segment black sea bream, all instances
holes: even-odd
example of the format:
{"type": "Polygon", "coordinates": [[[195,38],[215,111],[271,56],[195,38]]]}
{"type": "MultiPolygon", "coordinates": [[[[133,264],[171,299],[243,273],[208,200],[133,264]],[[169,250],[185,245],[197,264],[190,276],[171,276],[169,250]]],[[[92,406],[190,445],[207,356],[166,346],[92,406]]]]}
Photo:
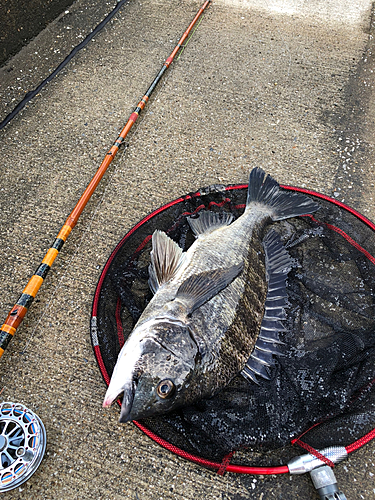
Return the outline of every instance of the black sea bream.
{"type": "Polygon", "coordinates": [[[273,221],[310,213],[318,209],[318,205],[303,194],[292,193],[281,190],[277,182],[259,168],[255,168],[250,175],[246,209],[236,221],[230,213],[200,212],[199,217],[188,220],[197,240],[185,252],[162,231],[153,233],[149,283],[154,295],[120,352],[103,405],[108,406],[123,392],[123,398],[120,423],[164,413],[214,395],[240,373],[250,380],[257,382],[257,376],[267,378],[274,354],[278,354],[279,333],[283,328],[281,321],[285,316],[284,308],[286,301],[286,278],[292,261],[275,231],[270,229],[264,238],[266,226],[273,221]]]}

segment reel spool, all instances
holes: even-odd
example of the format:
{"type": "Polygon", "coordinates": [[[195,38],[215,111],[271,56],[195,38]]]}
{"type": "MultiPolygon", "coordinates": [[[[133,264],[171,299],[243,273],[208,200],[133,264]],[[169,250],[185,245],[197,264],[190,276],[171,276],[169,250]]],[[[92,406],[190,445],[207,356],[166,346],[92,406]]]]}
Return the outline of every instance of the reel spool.
{"type": "Polygon", "coordinates": [[[17,487],[29,479],[39,466],[45,452],[46,444],[46,432],[43,424],[38,416],[22,404],[9,402],[2,402],[0,405],[0,491],[8,491],[17,487]]]}

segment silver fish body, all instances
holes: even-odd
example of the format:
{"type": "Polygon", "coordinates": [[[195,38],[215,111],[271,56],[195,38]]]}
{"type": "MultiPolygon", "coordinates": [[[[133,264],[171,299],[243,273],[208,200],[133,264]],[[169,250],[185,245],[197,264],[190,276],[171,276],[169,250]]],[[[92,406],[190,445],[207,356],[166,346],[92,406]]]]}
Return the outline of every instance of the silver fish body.
{"type": "MultiPolygon", "coordinates": [[[[189,221],[197,239],[185,253],[164,232],[154,232],[150,271],[150,285],[155,293],[120,352],[103,405],[108,407],[120,393],[124,392],[120,422],[164,413],[214,395],[244,369],[254,350],[265,314],[265,306],[269,290],[267,262],[271,260],[279,266],[288,266],[288,256],[276,241],[269,243],[269,257],[262,243],[265,226],[271,221],[312,212],[319,207],[306,196],[282,192],[277,183],[260,169],[254,169],[250,175],[247,205],[243,215],[233,222],[230,214],[201,213],[198,218],[189,221]],[[271,255],[274,250],[281,255],[271,255]]],[[[262,368],[262,356],[257,364],[262,368]]],[[[276,303],[277,295],[271,299],[276,303]]]]}

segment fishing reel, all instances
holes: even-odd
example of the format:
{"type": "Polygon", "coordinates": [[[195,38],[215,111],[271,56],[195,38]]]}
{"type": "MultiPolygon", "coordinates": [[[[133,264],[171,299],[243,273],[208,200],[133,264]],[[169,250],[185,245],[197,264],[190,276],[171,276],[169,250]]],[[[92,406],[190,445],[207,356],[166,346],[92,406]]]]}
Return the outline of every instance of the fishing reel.
{"type": "Polygon", "coordinates": [[[44,426],[39,417],[20,403],[2,402],[0,405],[0,492],[10,490],[20,486],[23,483],[28,480],[38,467],[44,455],[46,446],[46,434],[44,426]]]}

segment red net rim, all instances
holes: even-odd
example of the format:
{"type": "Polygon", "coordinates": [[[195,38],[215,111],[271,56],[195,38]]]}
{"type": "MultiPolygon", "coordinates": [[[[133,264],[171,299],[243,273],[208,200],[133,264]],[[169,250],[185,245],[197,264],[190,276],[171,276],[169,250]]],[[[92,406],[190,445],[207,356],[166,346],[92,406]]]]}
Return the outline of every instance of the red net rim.
{"type": "MultiPolygon", "coordinates": [[[[133,421],[134,425],[155,442],[172,453],[197,464],[212,469],[216,470],[218,474],[222,474],[226,471],[236,473],[257,475],[258,474],[268,475],[275,474],[282,474],[290,472],[287,465],[275,467],[258,467],[235,465],[230,464],[231,455],[223,459],[222,463],[210,461],[189,453],[165,440],[156,434],[139,422],[133,421]]],[[[158,214],[173,206],[195,197],[201,196],[200,191],[193,194],[181,197],[166,204],[152,212],[136,224],[122,239],[117,245],[108,259],[104,267],[97,285],[93,301],[92,318],[96,318],[99,298],[103,282],[109,268],[117,253],[131,235],[145,223],[158,214]]],[[[375,232],[375,224],[356,210],[341,202],[328,196],[312,190],[286,185],[280,185],[284,189],[306,194],[329,202],[349,212],[360,220],[375,232]]],[[[375,438],[375,427],[373,430],[356,441],[345,447],[348,454],[360,448],[375,438]]],[[[104,364],[99,345],[93,344],[94,353],[103,378],[108,386],[110,379],[104,364]]],[[[331,226],[332,229],[340,233],[362,252],[375,264],[375,258],[337,227],[331,226]]],[[[246,184],[226,186],[225,191],[230,191],[238,189],[245,189],[249,186],[246,184]]],[[[291,441],[304,447],[304,443],[298,438],[291,441]]]]}

